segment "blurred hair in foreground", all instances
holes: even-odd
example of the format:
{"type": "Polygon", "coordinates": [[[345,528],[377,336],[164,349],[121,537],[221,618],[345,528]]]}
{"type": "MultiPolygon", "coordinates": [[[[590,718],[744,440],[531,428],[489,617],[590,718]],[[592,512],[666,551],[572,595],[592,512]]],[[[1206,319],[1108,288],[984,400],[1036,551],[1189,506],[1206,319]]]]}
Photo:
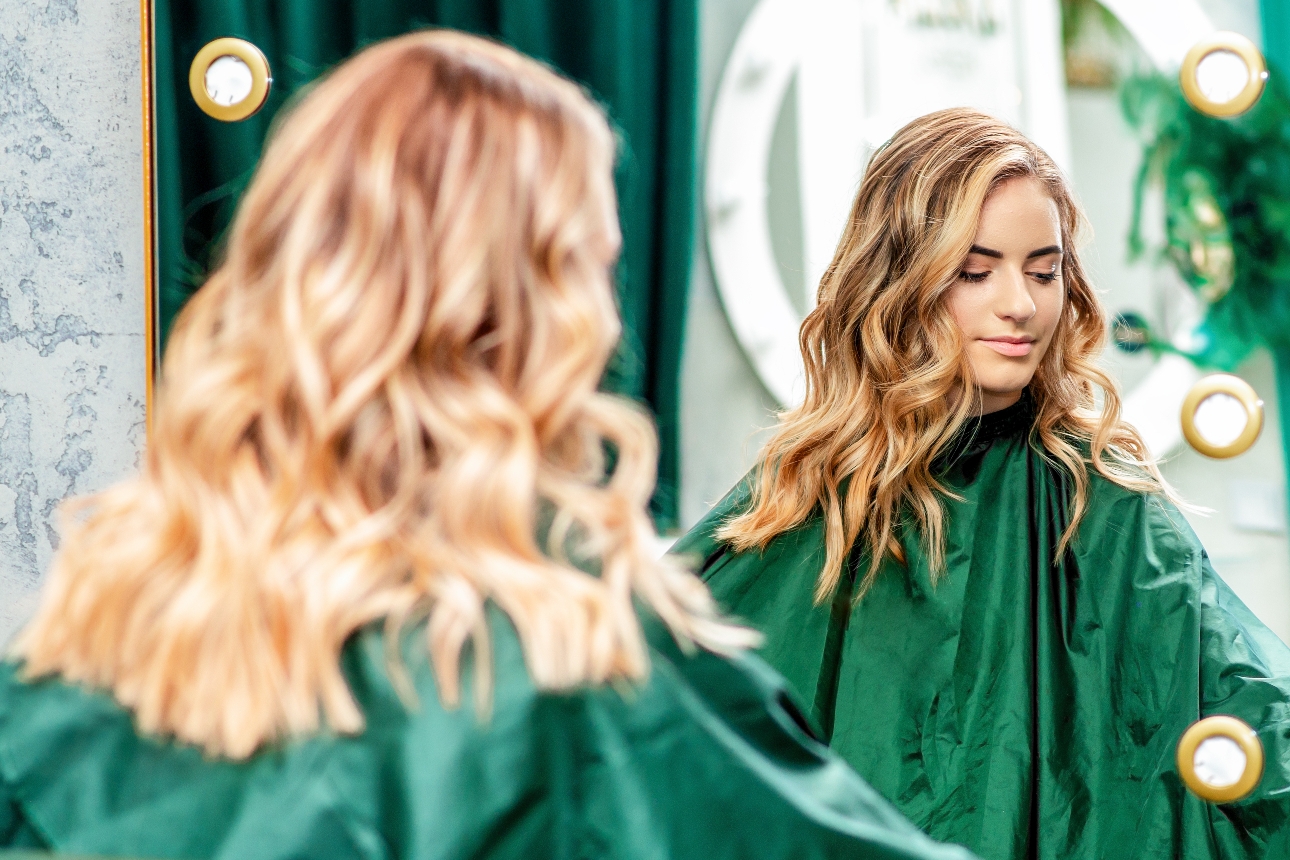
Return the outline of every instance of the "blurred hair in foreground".
{"type": "Polygon", "coordinates": [[[649,666],[633,600],[641,599],[682,639],[722,652],[750,644],[752,633],[720,622],[700,581],[654,556],[653,528],[644,511],[653,486],[656,444],[649,418],[627,402],[595,390],[619,334],[610,274],[619,246],[611,171],[615,144],[604,118],[575,85],[509,50],[469,36],[434,30],[410,35],[368,49],[314,87],[275,133],[231,229],[226,260],[185,308],[171,336],[143,473],[94,497],[74,501],[39,613],[16,643],[29,677],[53,674],[111,691],[146,731],[172,734],[218,755],[244,758],[265,742],[318,729],[359,732],[364,722],[337,664],[342,645],[361,626],[383,619],[394,629],[427,617],[428,646],[445,705],[458,704],[463,648],[472,642],[479,707],[489,703],[486,601],[494,601],[515,623],[533,682],[547,690],[644,676],[649,666]]]}

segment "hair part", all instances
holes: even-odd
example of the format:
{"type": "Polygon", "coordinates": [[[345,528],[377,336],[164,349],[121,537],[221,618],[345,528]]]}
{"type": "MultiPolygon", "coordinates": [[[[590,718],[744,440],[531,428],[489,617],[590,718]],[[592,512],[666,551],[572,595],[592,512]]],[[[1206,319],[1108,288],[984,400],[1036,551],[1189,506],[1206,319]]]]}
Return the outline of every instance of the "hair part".
{"type": "Polygon", "coordinates": [[[112,691],[145,732],[168,734],[222,756],[245,757],[266,742],[319,729],[358,733],[364,722],[338,664],[342,646],[359,628],[384,619],[395,659],[398,629],[422,617],[441,701],[454,707],[460,700],[462,652],[473,644],[477,705],[486,710],[490,694],[486,603],[500,606],[518,631],[530,674],[538,688],[557,689],[645,676],[648,653],[633,602],[638,597],[683,641],[725,651],[753,644],[753,633],[722,622],[700,580],[655,555],[654,528],[645,511],[654,481],[656,440],[650,419],[626,400],[596,391],[619,334],[610,270],[619,246],[612,179],[614,140],[604,117],[574,84],[510,50],[474,37],[437,30],[404,36],[365,50],[312,88],[274,135],[234,221],[225,261],[184,309],[172,332],[142,475],[74,504],[40,609],[15,645],[29,678],[52,674],[112,691]]]}
{"type": "Polygon", "coordinates": [[[944,497],[952,495],[933,472],[933,464],[980,405],[960,331],[943,300],[967,260],[985,200],[1002,182],[1022,177],[1040,181],[1057,206],[1061,229],[1064,306],[1054,337],[1029,386],[1037,408],[1031,443],[1072,478],[1071,518],[1057,545],[1058,557],[1067,550],[1088,504],[1090,470],[1134,492],[1169,492],[1142,438],[1120,418],[1121,401],[1114,381],[1096,365],[1106,336],[1106,315],[1080,263],[1075,242],[1083,219],[1064,176],[1044,151],[1012,127],[976,110],[956,108],[927,114],[907,124],[872,156],[833,259],[820,282],[817,305],[802,324],[799,339],[807,379],[804,403],[782,414],[775,433],[761,453],[749,508],[724,525],[718,535],[740,550],[765,547],[774,537],[799,525],[819,510],[825,521],[826,558],[815,591],[816,601],[826,601],[838,585],[849,549],[859,540],[867,552],[868,566],[856,595],[867,593],[887,556],[905,562],[900,536],[906,522],[918,527],[935,579],[944,569],[944,497]]]}

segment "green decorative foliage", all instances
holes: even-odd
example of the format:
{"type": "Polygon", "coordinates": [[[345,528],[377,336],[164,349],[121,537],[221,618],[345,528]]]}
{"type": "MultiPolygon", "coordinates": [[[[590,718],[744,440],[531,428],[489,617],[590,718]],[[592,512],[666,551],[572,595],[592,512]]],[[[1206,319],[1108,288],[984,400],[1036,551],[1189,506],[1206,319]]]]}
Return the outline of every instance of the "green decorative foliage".
{"type": "Polygon", "coordinates": [[[1135,211],[1130,246],[1134,254],[1144,252],[1140,231],[1142,195],[1148,182],[1161,181],[1165,197],[1166,256],[1206,305],[1201,348],[1191,356],[1200,364],[1231,370],[1259,344],[1275,350],[1290,349],[1290,95],[1274,74],[1259,102],[1246,114],[1228,120],[1205,116],[1188,106],[1176,81],[1155,75],[1130,78],[1121,92],[1125,114],[1144,139],[1145,151],[1135,196],[1135,211]]]}

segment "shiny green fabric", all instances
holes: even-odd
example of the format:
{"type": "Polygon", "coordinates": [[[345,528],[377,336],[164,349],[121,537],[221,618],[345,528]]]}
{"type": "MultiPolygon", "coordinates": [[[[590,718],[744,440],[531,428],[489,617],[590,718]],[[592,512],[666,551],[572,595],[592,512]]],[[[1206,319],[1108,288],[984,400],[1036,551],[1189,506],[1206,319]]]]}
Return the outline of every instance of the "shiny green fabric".
{"type": "Polygon", "coordinates": [[[656,419],[660,440],[658,487],[651,506],[660,528],[676,528],[679,470],[679,389],[681,350],[691,268],[696,170],[698,18],[697,0],[153,0],[155,15],[157,173],[158,329],[162,346],[175,316],[219,258],[226,228],[259,160],[262,144],[279,112],[296,93],[357,50],[373,42],[427,27],[447,27],[489,36],[548,63],[585,86],[609,115],[620,141],[616,179],[623,239],[617,294],[625,333],[602,387],[646,402],[656,419]],[[224,123],[204,115],[190,96],[188,78],[191,59],[208,41],[227,35],[246,39],[260,47],[270,62],[274,82],[265,108],[244,122],[224,123]]]}
{"type": "Polygon", "coordinates": [[[832,603],[814,606],[811,594],[825,554],[819,516],[772,541],[765,551],[736,553],[712,536],[719,523],[748,504],[747,478],[674,550],[703,560],[704,574],[719,601],[768,635],[763,655],[785,675],[832,745],[867,781],[934,838],[964,844],[984,858],[1290,858],[1290,650],[1259,622],[1219,578],[1186,521],[1172,505],[1093,477],[1087,512],[1073,546],[1054,564],[1056,543],[1069,520],[1070,479],[1028,443],[1029,416],[1023,405],[988,417],[943,475],[962,500],[947,500],[946,570],[933,585],[926,556],[911,528],[903,537],[909,568],[888,561],[870,592],[855,603],[857,552],[832,603]],[[1267,755],[1266,775],[1250,799],[1219,808],[1186,792],[1174,767],[1176,742],[1191,722],[1211,714],[1234,714],[1257,728],[1267,755]]]}
{"type": "Polygon", "coordinates": [[[657,622],[647,622],[653,672],[646,683],[625,689],[589,689],[565,695],[538,694],[530,683],[516,635],[504,616],[493,611],[495,690],[492,717],[483,724],[469,707],[448,712],[439,705],[421,636],[409,635],[403,649],[420,704],[407,709],[387,680],[385,637],[373,628],[360,633],[345,648],[342,667],[368,722],[358,737],[321,736],[268,749],[241,763],[206,760],[194,749],[138,736],[125,712],[109,698],[56,682],[22,683],[10,663],[0,668],[0,846],[48,846],[64,852],[136,857],[237,858],[682,858],[905,858],[969,860],[963,850],[932,844],[801,727],[805,720],[788,699],[780,678],[755,656],[727,660],[706,653],[684,654],[657,622]]]}

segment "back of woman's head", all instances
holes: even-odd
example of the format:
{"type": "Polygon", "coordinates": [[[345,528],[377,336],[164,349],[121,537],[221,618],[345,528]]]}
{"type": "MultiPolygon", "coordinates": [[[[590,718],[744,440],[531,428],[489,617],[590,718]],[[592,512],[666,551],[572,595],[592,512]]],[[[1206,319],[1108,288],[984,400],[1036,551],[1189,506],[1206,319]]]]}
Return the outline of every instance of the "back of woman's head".
{"type": "Polygon", "coordinates": [[[383,618],[394,628],[423,615],[441,698],[451,706],[459,699],[461,651],[472,641],[481,705],[489,694],[485,602],[495,602],[516,625],[534,683],[549,689],[644,675],[648,665],[633,599],[642,597],[678,634],[714,648],[740,644],[747,635],[714,621],[707,593],[692,577],[655,560],[645,505],[653,485],[655,439],[646,415],[595,388],[619,333],[610,277],[619,242],[611,176],[614,140],[602,115],[574,85],[508,49],[462,34],[426,31],[368,48],[312,88],[274,135],[231,229],[225,261],[186,307],[171,334],[143,475],[76,504],[40,610],[17,644],[30,675],[54,674],[110,689],[148,731],[170,733],[220,754],[243,756],[270,739],[315,729],[358,730],[363,722],[338,666],[339,650],[357,628],[383,618]]]}
{"type": "Polygon", "coordinates": [[[945,301],[969,254],[987,197],[1008,180],[1035,179],[1055,204],[1061,240],[1064,300],[1053,338],[1028,387],[1036,409],[1034,435],[1045,454],[1071,475],[1074,486],[1071,522],[1061,538],[1059,552],[1070,542],[1087,503],[1088,466],[1112,481],[1138,491],[1160,490],[1159,476],[1138,434],[1120,420],[1120,401],[1114,382],[1096,366],[1105,338],[1106,316],[1080,262],[1076,240],[1082,217],[1064,176],[1043,150],[1009,125],[975,110],[959,108],[930,113],[909,123],[875,153],[867,168],[832,263],[820,283],[817,305],[799,334],[808,383],[804,404],[787,412],[764,450],[750,508],[725,526],[722,534],[741,548],[760,547],[821,509],[825,517],[827,557],[817,588],[818,600],[833,592],[850,546],[860,537],[870,559],[862,594],[887,556],[904,559],[898,531],[906,516],[920,529],[935,575],[941,564],[944,489],[933,466],[980,404],[961,332],[945,301]]]}

